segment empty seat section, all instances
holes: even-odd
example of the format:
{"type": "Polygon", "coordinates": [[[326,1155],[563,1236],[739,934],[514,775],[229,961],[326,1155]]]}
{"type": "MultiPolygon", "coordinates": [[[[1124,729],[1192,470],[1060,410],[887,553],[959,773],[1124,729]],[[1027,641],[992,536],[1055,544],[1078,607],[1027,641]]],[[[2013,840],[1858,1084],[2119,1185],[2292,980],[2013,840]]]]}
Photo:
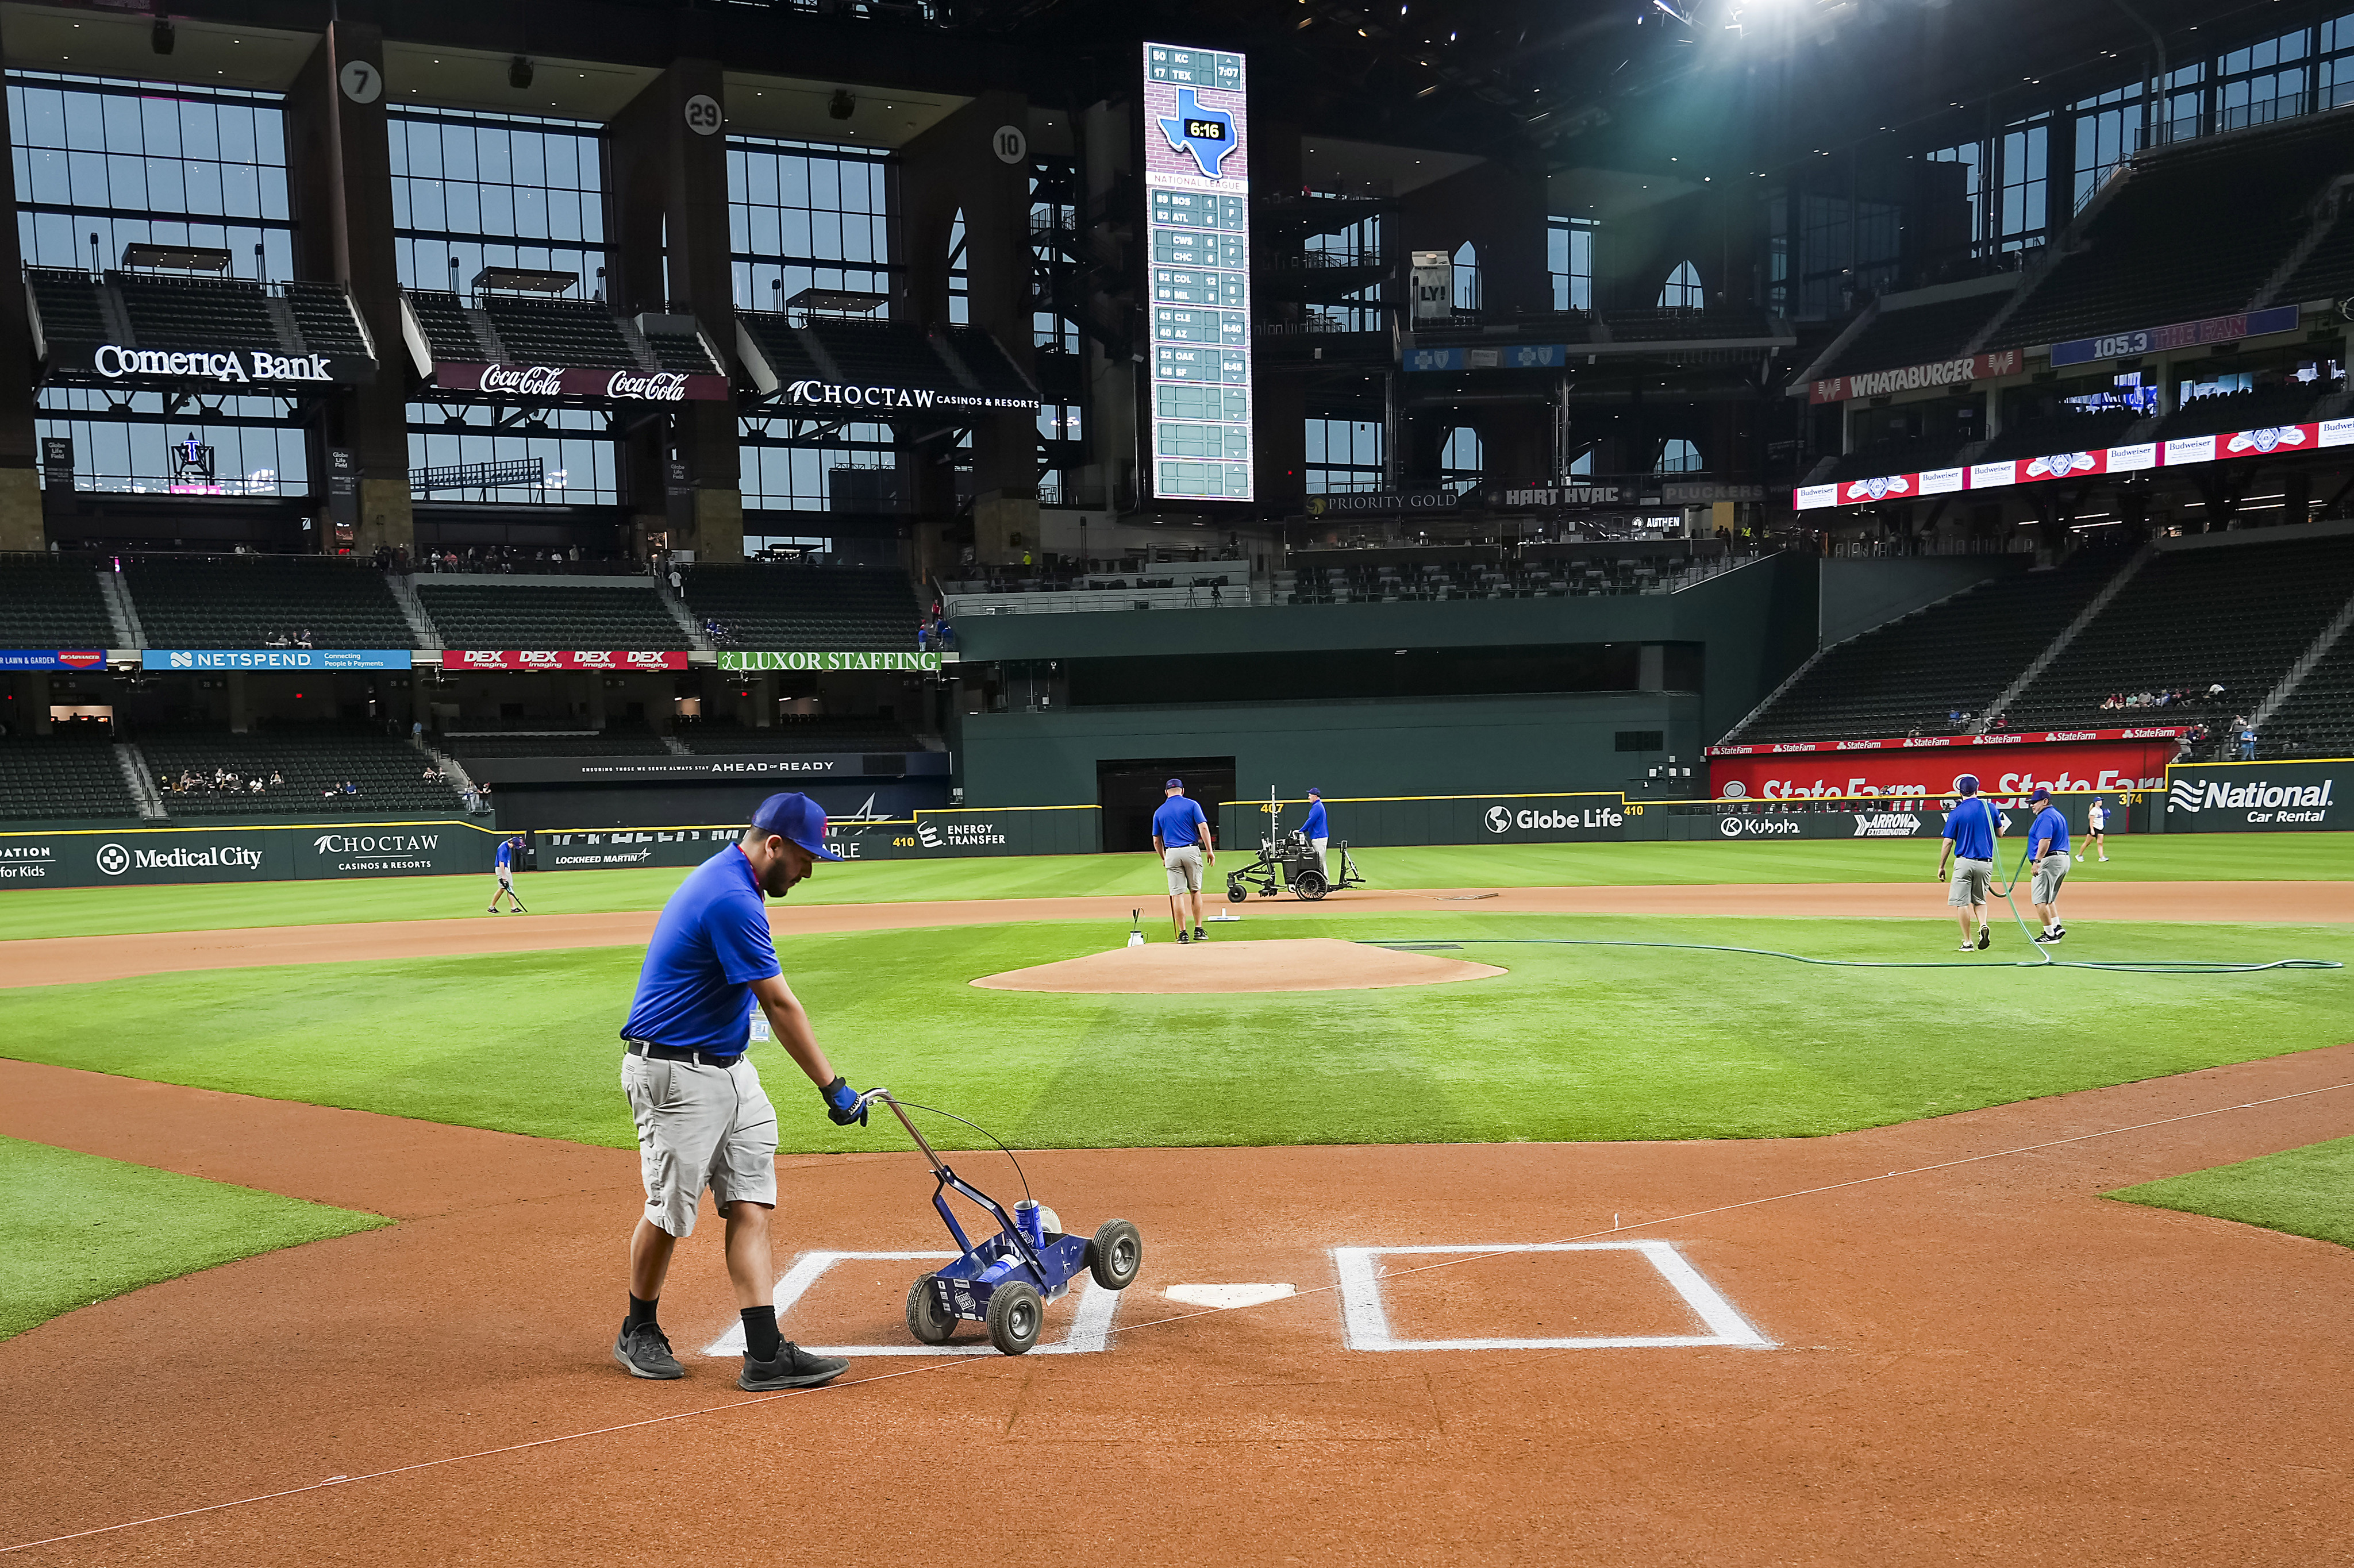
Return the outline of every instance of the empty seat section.
{"type": "Polygon", "coordinates": [[[269,346],[287,347],[268,308],[261,286],[253,281],[232,279],[205,280],[118,272],[108,275],[121,300],[139,347],[167,350],[217,350],[226,347],[269,346]]]}
{"type": "Polygon", "coordinates": [[[2158,425],[2154,439],[2162,440],[2302,423],[2312,418],[2316,403],[2338,384],[2316,382],[2279,385],[2193,398],[2158,425]]]}
{"type": "Polygon", "coordinates": [[[463,763],[485,758],[535,758],[655,756],[669,752],[660,737],[649,729],[639,727],[569,734],[454,734],[441,736],[437,744],[463,763]]]}
{"type": "Polygon", "coordinates": [[[1896,369],[1956,358],[2011,293],[2004,290],[1904,308],[1882,310],[1829,365],[1816,373],[1819,378],[1866,372],[1896,369]]]}
{"type": "Polygon", "coordinates": [[[818,339],[849,382],[939,388],[958,386],[947,364],[935,350],[924,329],[909,323],[827,320],[811,322],[807,330],[818,339]]]}
{"type": "Polygon", "coordinates": [[[120,769],[110,738],[103,734],[60,734],[48,736],[10,735],[0,738],[0,817],[9,820],[135,818],[139,810],[120,769]]]}
{"type": "Polygon", "coordinates": [[[2306,675],[2283,705],[2269,718],[2259,734],[2259,758],[2296,755],[2339,758],[2354,756],[2354,635],[2343,634],[2306,675]]]}
{"type": "Polygon", "coordinates": [[[2354,111],[2338,111],[2279,123],[2257,132],[2203,140],[2137,156],[2123,187],[2094,218],[2073,249],[1997,331],[1990,347],[2020,347],[2068,341],[2108,332],[2198,320],[2243,310],[2309,228],[2308,204],[2335,175],[2354,171],[2354,111]]]}
{"type": "Polygon", "coordinates": [[[26,270],[45,340],[53,344],[98,345],[110,340],[98,286],[86,272],[30,267],[26,270]]]}
{"type": "Polygon", "coordinates": [[[27,553],[0,555],[0,646],[28,650],[98,650],[116,641],[93,564],[86,558],[27,553]]]}
{"type": "Polygon", "coordinates": [[[1795,685],[1734,738],[1744,743],[1903,736],[1917,729],[1925,734],[1951,734],[1955,710],[1983,717],[1989,705],[2079,613],[2129,556],[2125,547],[2085,549],[2058,568],[2004,576],[1831,648],[1795,685]]]}
{"type": "Polygon", "coordinates": [[[254,648],[308,630],[314,648],[402,649],[413,646],[414,637],[381,573],[364,562],[330,557],[254,556],[208,558],[139,557],[126,560],[124,579],[150,646],[167,648],[254,648]]]}
{"type": "Polygon", "coordinates": [[[364,355],[369,349],[345,291],[339,285],[322,282],[290,282],[284,286],[284,298],[307,352],[334,355],[364,355]]]}
{"type": "Polygon", "coordinates": [[[949,346],[980,384],[981,390],[991,396],[1023,397],[1037,396],[1034,388],[996,339],[984,329],[971,326],[949,326],[945,331],[949,346]]]}
{"type": "Polygon", "coordinates": [[[418,813],[448,818],[462,809],[453,786],[420,777],[429,760],[406,742],[361,725],[289,723],[241,735],[200,728],[143,728],[137,736],[140,750],[155,774],[165,809],[175,818],[418,813]],[[238,775],[238,787],[211,787],[217,768],[238,775]],[[359,794],[328,794],[348,780],[359,794]],[[194,788],[178,788],[187,774],[200,780],[194,788]],[[265,780],[263,792],[251,792],[249,780],[265,780]],[[266,783],[274,771],[282,781],[274,787],[266,783]]]}
{"type": "Polygon", "coordinates": [[[786,384],[811,378],[830,379],[787,316],[774,313],[739,313],[737,319],[779,381],[786,384]]]}
{"type": "Polygon", "coordinates": [[[603,304],[588,301],[525,299],[494,294],[487,297],[483,309],[510,364],[604,368],[634,368],[638,364],[611,313],[603,304]]]}
{"type": "Polygon", "coordinates": [[[406,300],[435,360],[469,363],[481,362],[489,352],[481,343],[460,296],[447,291],[404,290],[406,300]]]}
{"type": "Polygon", "coordinates": [[[2095,450],[2122,443],[2142,417],[2130,410],[2114,410],[2093,413],[2062,413],[2017,421],[1988,440],[1973,461],[1980,462],[2031,459],[2057,454],[2095,450]]]}
{"type": "Polygon", "coordinates": [[[468,583],[419,576],[412,584],[446,646],[458,649],[519,650],[681,651],[689,647],[685,635],[657,598],[650,579],[644,587],[567,584],[558,579],[522,578],[496,583],[468,583]]]}
{"type": "Polygon", "coordinates": [[[2122,722],[2165,723],[2197,720],[2214,726],[2259,704],[2354,592],[2354,537],[2161,550],[2009,709],[2011,728],[2092,726],[2104,718],[2101,702],[2112,694],[2182,689],[2199,694],[2218,682],[2226,687],[2221,708],[2135,710],[2122,722]]]}
{"type": "Polygon", "coordinates": [[[780,652],[873,652],[913,650],[917,625],[928,609],[906,575],[894,569],[748,565],[696,567],[686,574],[684,593],[695,619],[718,621],[722,634],[715,638],[719,646],[780,652]]]}
{"type": "Polygon", "coordinates": [[[691,374],[716,374],[718,369],[697,334],[648,332],[642,334],[658,367],[662,370],[691,374]]]}

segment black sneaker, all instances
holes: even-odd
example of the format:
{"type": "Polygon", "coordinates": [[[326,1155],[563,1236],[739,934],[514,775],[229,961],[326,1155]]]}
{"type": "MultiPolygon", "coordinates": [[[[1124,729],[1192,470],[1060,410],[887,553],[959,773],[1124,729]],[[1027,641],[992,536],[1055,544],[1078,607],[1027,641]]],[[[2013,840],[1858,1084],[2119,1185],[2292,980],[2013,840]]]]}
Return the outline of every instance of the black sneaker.
{"type": "Polygon", "coordinates": [[[1180,929],[1177,934],[1176,939],[1179,944],[1182,945],[1188,943],[1190,939],[1185,930],[1180,929]]]}
{"type": "Polygon", "coordinates": [[[684,1377],[685,1369],[672,1352],[667,1338],[657,1325],[649,1322],[632,1330],[626,1325],[613,1346],[613,1358],[633,1376],[650,1380],[673,1380],[684,1377]]]}
{"type": "Polygon", "coordinates": [[[2047,940],[2056,941],[2062,939],[2067,934],[2064,925],[2055,926],[2049,931],[2047,940]]]}
{"type": "Polygon", "coordinates": [[[800,1349],[792,1340],[782,1342],[777,1359],[768,1361],[756,1361],[747,1353],[737,1386],[748,1392],[766,1392],[820,1386],[846,1372],[850,1363],[843,1358],[815,1355],[800,1349]]]}
{"type": "Polygon", "coordinates": [[[1988,929],[1982,927],[1978,932],[1975,945],[1978,949],[1988,949],[1990,946],[1990,933],[1988,929]]]}
{"type": "Polygon", "coordinates": [[[1197,926],[1193,930],[1193,937],[1194,941],[1207,941],[1206,931],[1202,927],[1197,926]]]}
{"type": "Polygon", "coordinates": [[[486,913],[492,915],[498,915],[501,911],[497,906],[493,906],[487,908],[486,913]]]}

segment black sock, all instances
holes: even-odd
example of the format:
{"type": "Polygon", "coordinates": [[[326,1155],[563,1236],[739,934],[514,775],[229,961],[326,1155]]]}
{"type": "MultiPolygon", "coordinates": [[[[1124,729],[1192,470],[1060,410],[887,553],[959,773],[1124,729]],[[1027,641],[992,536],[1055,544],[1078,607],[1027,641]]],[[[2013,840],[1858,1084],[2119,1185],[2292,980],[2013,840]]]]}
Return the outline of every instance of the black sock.
{"type": "Polygon", "coordinates": [[[651,1299],[641,1298],[632,1294],[629,1298],[629,1309],[624,1331],[632,1330],[643,1326],[655,1325],[658,1298],[651,1299]]]}
{"type": "Polygon", "coordinates": [[[765,1362],[776,1361],[781,1348],[781,1335],[776,1320],[775,1308],[771,1305],[740,1310],[740,1316],[746,1337],[747,1353],[753,1360],[765,1362]]]}

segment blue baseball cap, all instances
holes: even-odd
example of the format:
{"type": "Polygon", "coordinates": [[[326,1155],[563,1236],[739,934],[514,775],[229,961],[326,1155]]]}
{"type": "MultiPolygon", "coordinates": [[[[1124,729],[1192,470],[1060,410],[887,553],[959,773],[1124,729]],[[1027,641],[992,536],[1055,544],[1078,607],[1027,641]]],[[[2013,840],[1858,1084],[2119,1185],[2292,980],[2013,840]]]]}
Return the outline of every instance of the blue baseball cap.
{"type": "Polygon", "coordinates": [[[1179,778],[1171,778],[1165,781],[1164,789],[1183,789],[1183,781],[1179,778]]]}
{"type": "Polygon", "coordinates": [[[2052,798],[2052,793],[2049,788],[2039,786],[2032,789],[2029,797],[2030,801],[2049,801],[2052,798]]]}
{"type": "Polygon", "coordinates": [[[765,799],[752,815],[751,826],[763,832],[783,837],[819,859],[840,862],[843,857],[823,848],[827,823],[825,813],[816,802],[801,792],[781,792],[765,799]]]}
{"type": "Polygon", "coordinates": [[[1321,792],[1320,789],[1311,787],[1306,790],[1306,795],[1310,798],[1321,800],[1321,792]]]}
{"type": "Polygon", "coordinates": [[[1958,793],[1965,796],[1976,795],[1979,789],[1979,781],[1975,775],[1966,773],[1956,777],[1953,786],[1958,793]]]}

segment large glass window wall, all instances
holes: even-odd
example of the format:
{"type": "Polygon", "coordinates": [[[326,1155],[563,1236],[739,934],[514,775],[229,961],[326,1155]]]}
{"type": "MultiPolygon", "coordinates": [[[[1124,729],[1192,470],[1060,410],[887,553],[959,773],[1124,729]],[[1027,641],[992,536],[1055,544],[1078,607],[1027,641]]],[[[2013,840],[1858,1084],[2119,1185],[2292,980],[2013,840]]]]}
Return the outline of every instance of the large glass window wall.
{"type": "MultiPolygon", "coordinates": [[[[18,71],[10,73],[6,90],[21,254],[30,266],[104,272],[116,269],[126,245],[154,243],[228,250],[232,277],[284,280],[293,268],[282,109],[275,95],[18,71]]],[[[228,397],[170,407],[161,393],[50,387],[40,392],[37,435],[71,441],[77,489],[114,493],[306,495],[311,492],[305,441],[285,402],[270,397],[228,397]]]]}
{"type": "Polygon", "coordinates": [[[1308,493],[1340,493],[1379,491],[1383,484],[1385,447],[1384,429],[1380,422],[1312,418],[1305,421],[1306,458],[1304,474],[1308,493]]]}

